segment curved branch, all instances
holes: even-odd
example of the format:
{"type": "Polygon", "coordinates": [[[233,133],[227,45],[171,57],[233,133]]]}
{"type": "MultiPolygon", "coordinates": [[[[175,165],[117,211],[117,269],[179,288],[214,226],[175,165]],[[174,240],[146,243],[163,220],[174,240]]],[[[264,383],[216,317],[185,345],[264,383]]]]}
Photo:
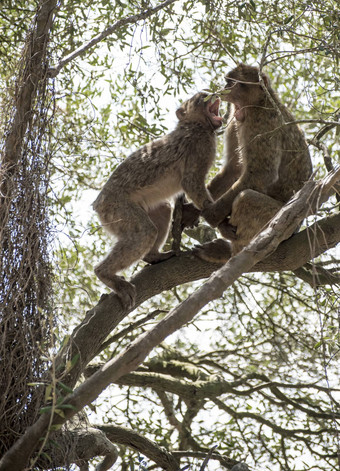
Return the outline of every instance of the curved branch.
{"type": "MultiPolygon", "coordinates": [[[[116,295],[112,293],[102,297],[96,306],[87,312],[84,320],[73,332],[69,342],[59,354],[56,360],[56,368],[62,370],[67,361],[79,354],[79,359],[63,382],[73,387],[87,364],[101,349],[102,344],[110,333],[128,314],[122,307],[116,295]]],[[[321,219],[309,227],[281,243],[275,252],[251,268],[252,272],[279,272],[296,270],[311,260],[333,247],[340,242],[340,214],[338,213],[329,217],[321,219]],[[313,243],[311,248],[311,239],[313,243]]],[[[131,280],[137,288],[137,296],[136,307],[157,294],[188,282],[207,278],[222,265],[214,264],[202,260],[195,256],[190,251],[158,264],[145,267],[131,280]]]]}
{"type": "Polygon", "coordinates": [[[226,412],[230,415],[236,419],[249,418],[269,427],[275,432],[285,437],[293,437],[298,440],[306,441],[306,438],[298,434],[312,435],[316,436],[326,432],[336,433],[336,429],[330,428],[319,428],[318,430],[302,429],[288,429],[284,428],[269,420],[264,418],[260,415],[252,412],[244,411],[237,411],[232,408],[228,406],[219,399],[212,399],[213,402],[222,410],[226,412]]]}
{"type": "Polygon", "coordinates": [[[49,77],[53,78],[57,76],[61,69],[74,59],[82,55],[87,51],[92,48],[101,41],[121,28],[129,24],[134,24],[140,20],[145,19],[151,16],[178,0],[167,0],[162,3],[156,7],[147,9],[141,13],[130,16],[117,21],[111,26],[106,29],[97,35],[84,45],[81,46],[71,53],[62,59],[57,66],[48,69],[48,73],[49,77]]]}
{"type": "MultiPolygon", "coordinates": [[[[178,471],[179,467],[179,461],[176,460],[185,457],[192,457],[202,459],[206,458],[208,452],[200,451],[174,451],[170,453],[163,447],[158,446],[155,443],[136,432],[123,427],[119,427],[112,425],[96,425],[95,427],[105,433],[108,439],[115,443],[124,445],[134,450],[138,451],[154,462],[163,469],[171,471],[178,471]]],[[[219,462],[225,469],[230,469],[241,462],[230,458],[217,452],[213,452],[210,458],[219,462]]]]}
{"type": "MultiPolygon", "coordinates": [[[[154,391],[163,393],[168,392],[175,394],[184,399],[189,400],[194,397],[197,400],[209,399],[212,400],[217,397],[230,392],[236,396],[250,396],[255,392],[265,389],[269,389],[271,393],[283,402],[290,405],[311,417],[329,419],[339,418],[340,414],[331,411],[319,412],[314,410],[299,403],[299,398],[292,399],[282,392],[276,383],[269,381],[247,389],[236,389],[234,382],[230,382],[219,379],[203,381],[189,381],[172,377],[165,374],[142,372],[137,371],[121,377],[114,383],[121,385],[139,387],[148,387],[153,389],[154,391]]],[[[301,385],[301,389],[310,387],[310,385],[301,385]]],[[[92,372],[99,368],[90,369],[92,372]]]]}
{"type": "Polygon", "coordinates": [[[105,433],[106,437],[112,442],[123,445],[138,451],[154,462],[163,469],[170,471],[178,471],[179,465],[177,459],[163,447],[158,446],[155,443],[136,432],[128,429],[124,427],[120,427],[112,425],[95,425],[95,427],[105,433]]]}

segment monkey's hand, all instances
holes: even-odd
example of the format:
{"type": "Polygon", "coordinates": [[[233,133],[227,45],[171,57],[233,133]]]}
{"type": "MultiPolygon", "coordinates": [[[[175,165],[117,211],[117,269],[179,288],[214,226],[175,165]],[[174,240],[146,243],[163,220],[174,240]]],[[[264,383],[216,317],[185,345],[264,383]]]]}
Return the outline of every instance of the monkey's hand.
{"type": "Polygon", "coordinates": [[[198,225],[199,217],[201,213],[201,211],[195,207],[192,203],[184,203],[182,207],[182,217],[181,224],[182,228],[189,227],[193,227],[198,225]]]}
{"type": "Polygon", "coordinates": [[[209,225],[213,227],[217,227],[224,219],[226,215],[224,211],[224,209],[222,213],[221,210],[220,205],[213,204],[213,205],[207,208],[202,211],[202,215],[209,225]]]}
{"type": "Polygon", "coordinates": [[[232,240],[236,240],[237,237],[236,232],[237,229],[236,226],[231,225],[228,218],[226,218],[218,225],[218,229],[221,234],[225,239],[232,240]]]}
{"type": "Polygon", "coordinates": [[[169,259],[173,257],[177,254],[172,250],[171,251],[163,252],[152,252],[148,254],[143,257],[143,261],[150,264],[156,264],[169,259]]]}
{"type": "Polygon", "coordinates": [[[213,263],[218,263],[223,264],[227,262],[231,257],[231,247],[230,243],[225,240],[221,239],[214,239],[213,241],[200,245],[196,245],[193,251],[194,255],[195,255],[201,259],[213,263]]]}
{"type": "Polygon", "coordinates": [[[229,201],[230,198],[226,198],[227,194],[223,196],[213,204],[202,211],[202,215],[209,225],[216,227],[223,222],[224,219],[230,214],[231,210],[232,202],[229,201]]]}

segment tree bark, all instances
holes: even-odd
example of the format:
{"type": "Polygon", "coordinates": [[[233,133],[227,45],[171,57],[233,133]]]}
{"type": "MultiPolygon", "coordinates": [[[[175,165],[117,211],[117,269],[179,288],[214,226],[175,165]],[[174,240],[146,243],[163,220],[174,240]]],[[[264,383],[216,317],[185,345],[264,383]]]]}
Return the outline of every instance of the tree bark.
{"type": "MultiPolygon", "coordinates": [[[[26,48],[22,66],[21,73],[18,78],[15,94],[15,108],[11,126],[7,134],[2,161],[2,164],[9,169],[15,165],[20,157],[23,141],[30,117],[33,111],[33,107],[39,82],[44,79],[46,72],[45,54],[49,38],[50,29],[52,25],[53,13],[56,7],[57,0],[45,0],[40,2],[36,18],[35,26],[26,44],[26,48]]],[[[2,185],[1,190],[2,196],[7,194],[2,185]]]]}

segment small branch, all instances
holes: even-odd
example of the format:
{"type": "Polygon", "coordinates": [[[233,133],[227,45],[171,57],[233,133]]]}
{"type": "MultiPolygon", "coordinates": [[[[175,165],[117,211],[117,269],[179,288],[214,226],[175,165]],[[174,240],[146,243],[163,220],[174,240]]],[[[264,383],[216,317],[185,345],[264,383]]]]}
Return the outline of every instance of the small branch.
{"type": "Polygon", "coordinates": [[[53,78],[57,76],[61,69],[74,59],[82,55],[87,51],[92,48],[101,41],[121,28],[129,24],[134,24],[139,21],[147,18],[151,16],[178,0],[166,0],[166,1],[157,6],[158,7],[151,8],[139,14],[133,15],[120,20],[119,20],[111,26],[93,38],[86,44],[81,46],[71,53],[62,59],[57,66],[48,69],[48,73],[49,77],[53,78]]]}
{"type": "Polygon", "coordinates": [[[201,467],[199,471],[204,471],[208,463],[212,456],[214,451],[217,447],[217,445],[214,445],[209,451],[206,457],[203,462],[201,467]]]}
{"type": "Polygon", "coordinates": [[[97,353],[98,354],[113,343],[117,342],[119,339],[124,337],[129,333],[133,331],[140,326],[143,325],[150,320],[153,319],[160,314],[168,312],[169,311],[158,309],[154,311],[153,311],[139,320],[131,324],[127,327],[111,337],[101,345],[101,346],[97,353]]]}
{"type": "Polygon", "coordinates": [[[247,418],[255,420],[257,422],[267,426],[280,435],[284,437],[291,437],[305,442],[306,438],[300,435],[312,435],[316,436],[320,435],[325,432],[329,432],[333,433],[337,430],[330,428],[325,428],[316,430],[306,429],[286,429],[277,425],[277,423],[272,422],[262,417],[261,415],[250,412],[235,410],[228,406],[219,399],[213,399],[212,402],[214,402],[219,408],[227,413],[232,417],[236,419],[242,419],[247,418]]]}
{"type": "MultiPolygon", "coordinates": [[[[222,466],[229,470],[231,470],[233,466],[234,466],[240,463],[240,462],[230,458],[224,455],[222,455],[216,452],[213,452],[210,457],[210,459],[218,461],[222,466]]],[[[173,454],[174,456],[179,458],[184,457],[192,457],[198,459],[205,459],[206,457],[206,452],[188,451],[174,451],[173,454]]]]}
{"type": "Polygon", "coordinates": [[[303,266],[294,270],[294,274],[314,288],[320,286],[328,284],[329,285],[340,284],[340,273],[332,273],[331,271],[317,265],[310,263],[308,263],[303,266]]]}
{"type": "Polygon", "coordinates": [[[285,122],[284,117],[281,110],[280,109],[277,102],[272,95],[266,85],[263,78],[262,74],[263,68],[265,64],[265,59],[267,54],[267,50],[272,36],[276,31],[271,32],[271,28],[269,28],[267,38],[264,45],[261,59],[259,67],[259,82],[267,98],[274,108],[279,116],[282,123],[283,125],[285,122]]]}
{"type": "MultiPolygon", "coordinates": [[[[327,145],[321,142],[321,138],[328,132],[338,125],[340,125],[340,121],[339,121],[337,125],[336,122],[332,122],[326,125],[318,131],[314,138],[308,141],[309,144],[313,145],[321,151],[323,155],[325,165],[328,172],[334,171],[334,168],[327,145]]],[[[338,190],[336,196],[337,201],[340,202],[340,195],[338,190]]],[[[340,119],[340,113],[336,117],[340,119]]]]}
{"type": "MultiPolygon", "coordinates": [[[[324,127],[320,129],[313,139],[313,141],[320,141],[323,136],[336,126],[336,122],[332,122],[331,124],[328,124],[324,126],[324,127]]],[[[340,124],[340,113],[339,113],[334,117],[338,119],[338,124],[340,124]]]]}
{"type": "Polygon", "coordinates": [[[157,391],[157,394],[162,404],[164,411],[165,414],[168,420],[170,425],[173,427],[181,434],[183,433],[183,428],[181,423],[177,418],[174,411],[172,402],[164,391],[157,391]]]}

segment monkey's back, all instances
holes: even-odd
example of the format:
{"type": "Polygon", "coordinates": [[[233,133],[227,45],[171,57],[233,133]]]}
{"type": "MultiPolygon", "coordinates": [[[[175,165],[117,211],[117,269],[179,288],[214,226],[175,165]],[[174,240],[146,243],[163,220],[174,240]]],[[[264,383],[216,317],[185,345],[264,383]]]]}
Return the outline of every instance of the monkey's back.
{"type": "MultiPolygon", "coordinates": [[[[296,192],[300,190],[303,185],[310,177],[312,173],[312,164],[307,144],[301,130],[297,124],[285,126],[281,124],[280,133],[282,149],[282,153],[281,164],[279,168],[279,173],[278,180],[268,188],[268,195],[283,202],[287,202],[296,192]]],[[[290,114],[292,122],[295,119],[290,114]]]]}
{"type": "Polygon", "coordinates": [[[266,167],[280,155],[277,180],[270,184],[266,184],[266,194],[282,202],[286,202],[299,190],[312,174],[312,165],[306,141],[302,132],[297,124],[285,125],[282,120],[286,122],[293,122],[294,118],[288,110],[282,104],[278,103],[282,115],[267,104],[262,107],[249,108],[246,124],[237,123],[240,148],[245,148],[248,161],[248,168],[252,168],[256,172],[260,171],[262,175],[266,175],[266,167]]]}
{"type": "Polygon", "coordinates": [[[192,172],[201,171],[203,166],[208,171],[214,159],[216,147],[216,140],[214,132],[200,123],[179,123],[174,131],[157,140],[151,142],[131,154],[119,165],[108,179],[93,205],[94,209],[106,201],[117,201],[123,198],[128,198],[135,202],[139,203],[145,208],[150,207],[177,194],[182,191],[181,182],[185,167],[190,163],[192,172]]]}

